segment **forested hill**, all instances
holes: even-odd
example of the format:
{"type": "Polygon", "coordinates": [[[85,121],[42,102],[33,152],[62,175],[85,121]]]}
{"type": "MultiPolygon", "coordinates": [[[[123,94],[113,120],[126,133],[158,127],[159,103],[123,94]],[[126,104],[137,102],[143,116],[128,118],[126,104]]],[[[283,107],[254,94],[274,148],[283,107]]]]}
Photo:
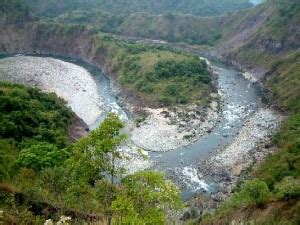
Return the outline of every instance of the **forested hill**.
{"type": "Polygon", "coordinates": [[[29,21],[31,20],[35,17],[30,13],[29,9],[26,4],[25,4],[20,0],[1,0],[0,7],[0,24],[13,23],[18,23],[20,22],[29,21]]]}
{"type": "Polygon", "coordinates": [[[63,0],[65,1],[59,0],[24,0],[31,8],[34,11],[42,15],[52,16],[71,11],[80,9],[81,10],[97,9],[101,11],[113,13],[123,14],[139,12],[144,12],[152,14],[163,14],[169,12],[173,12],[185,14],[190,14],[200,16],[209,16],[221,14],[230,11],[235,11],[253,6],[248,0],[177,0],[63,0]]]}

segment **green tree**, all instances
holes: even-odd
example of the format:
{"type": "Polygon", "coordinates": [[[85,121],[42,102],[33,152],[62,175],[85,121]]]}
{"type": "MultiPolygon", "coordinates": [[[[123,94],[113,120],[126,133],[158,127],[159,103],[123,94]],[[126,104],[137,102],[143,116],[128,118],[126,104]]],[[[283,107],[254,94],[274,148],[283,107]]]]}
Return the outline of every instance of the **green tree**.
{"type": "Polygon", "coordinates": [[[60,165],[66,160],[69,155],[69,153],[64,149],[58,149],[55,145],[46,143],[40,143],[36,144],[31,146],[31,147],[24,149],[21,150],[17,163],[19,166],[24,167],[30,168],[36,171],[39,171],[43,169],[60,165]]]}
{"type": "Polygon", "coordinates": [[[178,210],[183,206],[181,201],[179,189],[170,181],[166,181],[163,173],[151,171],[142,171],[126,177],[122,181],[122,191],[118,195],[115,201],[113,201],[112,206],[116,221],[121,223],[140,223],[165,224],[165,210],[178,210]]]}
{"type": "Polygon", "coordinates": [[[87,137],[82,138],[75,144],[73,149],[74,153],[66,163],[71,172],[73,179],[93,185],[95,184],[97,180],[104,180],[101,184],[105,183],[108,185],[99,185],[101,194],[99,199],[100,201],[105,200],[106,207],[104,212],[107,216],[109,225],[111,222],[112,217],[111,204],[115,197],[115,179],[121,176],[125,169],[116,166],[117,161],[122,159],[122,154],[118,151],[118,146],[126,140],[126,135],[121,134],[121,130],[124,126],[123,122],[119,119],[117,115],[111,113],[107,117],[101,124],[100,127],[91,132],[87,137]]]}

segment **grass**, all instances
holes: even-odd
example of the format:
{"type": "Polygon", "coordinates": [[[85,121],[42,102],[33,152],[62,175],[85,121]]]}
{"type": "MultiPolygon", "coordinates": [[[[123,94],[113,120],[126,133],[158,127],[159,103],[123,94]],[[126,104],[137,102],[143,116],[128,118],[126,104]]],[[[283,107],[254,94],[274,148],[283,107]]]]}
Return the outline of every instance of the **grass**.
{"type": "Polygon", "coordinates": [[[284,109],[293,112],[300,112],[300,51],[296,51],[292,53],[277,61],[273,66],[273,73],[271,79],[267,83],[275,97],[277,104],[284,109]]]}

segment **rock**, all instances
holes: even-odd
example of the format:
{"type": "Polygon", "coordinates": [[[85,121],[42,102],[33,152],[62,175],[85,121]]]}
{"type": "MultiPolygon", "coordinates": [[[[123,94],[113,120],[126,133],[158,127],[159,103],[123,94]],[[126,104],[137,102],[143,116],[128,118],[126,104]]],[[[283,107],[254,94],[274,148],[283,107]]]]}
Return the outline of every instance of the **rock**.
{"type": "Polygon", "coordinates": [[[191,218],[191,214],[189,210],[185,212],[184,212],[182,216],[181,215],[180,220],[186,221],[187,220],[191,218]]]}
{"type": "Polygon", "coordinates": [[[162,111],[161,114],[164,115],[165,119],[166,118],[172,117],[171,116],[169,111],[162,111]]]}

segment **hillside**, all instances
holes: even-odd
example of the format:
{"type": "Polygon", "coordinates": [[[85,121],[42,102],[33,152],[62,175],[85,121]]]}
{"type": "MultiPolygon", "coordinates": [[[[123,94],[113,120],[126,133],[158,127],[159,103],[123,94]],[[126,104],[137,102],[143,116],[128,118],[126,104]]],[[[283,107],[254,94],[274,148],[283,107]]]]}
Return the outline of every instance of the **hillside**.
{"type": "Polygon", "coordinates": [[[171,182],[166,180],[162,173],[150,171],[140,172],[124,176],[125,168],[120,167],[116,168],[115,160],[123,159],[123,155],[116,150],[117,146],[125,141],[126,136],[119,131],[125,126],[116,115],[110,114],[98,128],[72,145],[67,140],[67,129],[71,122],[72,112],[66,107],[64,102],[53,94],[46,94],[37,89],[4,82],[0,82],[0,181],[0,206],[1,212],[0,221],[5,224],[42,224],[47,220],[59,221],[62,215],[70,216],[75,224],[90,223],[94,222],[101,223],[135,223],[140,220],[145,223],[154,222],[162,225],[167,219],[163,208],[178,210],[182,207],[178,188],[171,182]],[[123,179],[118,182],[114,182],[114,176],[123,179]],[[131,209],[129,213],[123,209],[128,207],[131,209]]]}
{"type": "Polygon", "coordinates": [[[152,15],[144,12],[138,13],[134,13],[127,15],[121,15],[106,13],[96,10],[89,11],[74,11],[62,14],[51,21],[60,23],[92,25],[103,32],[113,33],[126,36],[165,40],[171,42],[179,42],[181,41],[193,44],[213,45],[220,39],[222,35],[219,31],[220,23],[217,17],[199,17],[174,14],[170,13],[162,15],[152,15]]]}
{"type": "Polygon", "coordinates": [[[168,12],[172,12],[186,14],[190,14],[200,16],[207,16],[218,15],[230,11],[236,11],[242,9],[251,7],[253,5],[247,0],[224,0],[220,1],[216,0],[192,0],[188,1],[182,0],[149,0],[98,0],[67,0],[63,1],[59,0],[40,0],[38,1],[30,0],[23,1],[28,4],[32,11],[40,15],[53,16],[80,9],[88,11],[92,9],[96,9],[103,12],[109,12],[115,14],[127,14],[139,12],[143,12],[153,14],[163,14],[168,12]]]}
{"type": "Polygon", "coordinates": [[[300,7],[297,1],[268,1],[268,3],[251,10],[245,15],[236,14],[228,24],[234,24],[239,21],[236,26],[229,26],[224,29],[226,39],[218,49],[220,53],[241,64],[255,69],[259,66],[268,72],[261,79],[270,92],[268,102],[288,115],[281,129],[273,139],[273,146],[269,146],[273,151],[264,162],[254,167],[247,176],[249,180],[238,187],[231,199],[223,203],[214,216],[204,215],[200,224],[228,224],[235,221],[253,222],[259,224],[298,224],[300,212],[299,203],[300,187],[300,157],[299,139],[300,135],[300,117],[299,113],[300,97],[299,91],[300,83],[299,35],[300,7]]]}
{"type": "Polygon", "coordinates": [[[222,33],[224,38],[220,41],[220,48],[217,48],[219,52],[228,56],[233,59],[245,64],[255,64],[265,68],[268,70],[275,61],[289,53],[299,49],[300,45],[299,37],[300,33],[299,26],[298,26],[300,19],[300,7],[296,0],[281,1],[271,0],[266,3],[246,12],[246,14],[236,13],[224,24],[222,33]]]}
{"type": "Polygon", "coordinates": [[[0,5],[0,26],[1,24],[14,23],[19,23],[32,20],[35,19],[31,14],[28,7],[20,0],[3,0],[0,5]]]}
{"type": "Polygon", "coordinates": [[[1,35],[0,39],[1,47],[0,51],[4,53],[11,53],[20,52],[33,53],[35,52],[65,55],[72,57],[80,57],[89,62],[99,66],[104,67],[121,88],[125,98],[134,105],[139,107],[148,106],[152,107],[182,105],[189,103],[201,104],[205,107],[210,102],[209,93],[213,92],[213,87],[207,65],[203,59],[199,61],[197,57],[170,49],[166,47],[157,47],[149,45],[138,44],[116,40],[96,30],[87,28],[81,25],[60,25],[52,23],[30,23],[22,27],[8,26],[4,29],[0,30],[1,35]],[[196,89],[192,94],[189,92],[196,89]]]}
{"type": "Polygon", "coordinates": [[[299,31],[296,25],[299,20],[299,6],[295,0],[289,0],[284,2],[271,0],[265,3],[250,9],[245,10],[213,17],[198,17],[173,13],[167,13],[163,15],[153,15],[143,12],[125,15],[115,14],[95,9],[86,11],[79,10],[62,14],[54,18],[54,22],[73,24],[79,24],[92,25],[102,31],[121,35],[145,38],[158,39],[166,40],[170,42],[183,42],[205,46],[213,46],[212,54],[223,55],[238,59],[242,62],[263,63],[270,67],[271,63],[266,61],[270,59],[269,54],[278,54],[284,51],[288,51],[299,47],[299,31]],[[252,57],[250,53],[257,50],[256,56],[252,57]],[[278,28],[283,26],[285,30],[283,32],[278,28]],[[251,48],[254,43],[258,44],[255,48],[251,48]]]}

